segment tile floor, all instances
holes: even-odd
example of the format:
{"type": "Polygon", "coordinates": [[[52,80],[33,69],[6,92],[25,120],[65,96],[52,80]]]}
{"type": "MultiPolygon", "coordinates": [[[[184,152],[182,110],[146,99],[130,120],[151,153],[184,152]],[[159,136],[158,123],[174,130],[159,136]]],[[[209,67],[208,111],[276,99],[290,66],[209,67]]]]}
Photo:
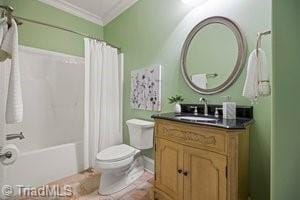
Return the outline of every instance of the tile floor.
{"type": "Polygon", "coordinates": [[[79,196],[78,200],[150,200],[151,198],[151,191],[153,184],[153,174],[149,173],[150,172],[145,172],[142,176],[131,185],[123,190],[119,192],[109,196],[98,196],[97,191],[89,195],[80,197],[79,196]]]}
{"type": "Polygon", "coordinates": [[[99,180],[101,175],[97,172],[93,170],[88,170],[81,173],[59,180],[49,184],[54,186],[58,185],[62,187],[65,185],[71,185],[73,193],[73,197],[67,198],[48,198],[44,197],[34,198],[17,198],[17,200],[149,200],[153,199],[151,195],[152,195],[152,190],[154,178],[152,173],[145,171],[143,175],[132,184],[123,190],[117,193],[113,194],[109,196],[103,196],[99,195],[97,191],[99,186],[99,180]]]}

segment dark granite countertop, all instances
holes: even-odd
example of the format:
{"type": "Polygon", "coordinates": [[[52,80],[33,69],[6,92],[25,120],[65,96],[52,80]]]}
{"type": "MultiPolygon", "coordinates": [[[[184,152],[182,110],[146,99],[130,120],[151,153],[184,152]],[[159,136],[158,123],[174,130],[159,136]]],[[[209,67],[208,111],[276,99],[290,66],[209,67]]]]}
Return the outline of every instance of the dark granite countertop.
{"type": "Polygon", "coordinates": [[[238,117],[234,120],[230,119],[216,118],[214,116],[210,115],[211,116],[206,116],[199,114],[197,115],[189,113],[182,113],[178,114],[174,113],[163,113],[161,114],[157,114],[152,116],[152,118],[157,119],[162,119],[180,122],[192,124],[196,124],[210,126],[228,129],[244,129],[249,125],[255,121],[251,118],[246,118],[238,117]],[[217,119],[214,121],[195,121],[183,119],[179,119],[180,116],[205,117],[208,118],[217,119]]]}

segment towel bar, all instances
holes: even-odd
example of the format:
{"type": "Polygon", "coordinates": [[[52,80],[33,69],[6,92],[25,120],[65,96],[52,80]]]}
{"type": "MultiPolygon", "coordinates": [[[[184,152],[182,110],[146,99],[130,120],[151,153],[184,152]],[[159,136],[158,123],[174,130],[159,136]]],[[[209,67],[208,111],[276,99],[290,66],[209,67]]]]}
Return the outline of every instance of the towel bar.
{"type": "MultiPolygon", "coordinates": [[[[219,75],[217,73],[213,73],[211,74],[206,74],[206,77],[209,78],[215,78],[219,75]]],[[[192,79],[193,74],[192,76],[191,74],[190,78],[192,79]]],[[[195,73],[194,75],[196,75],[195,73]]]]}

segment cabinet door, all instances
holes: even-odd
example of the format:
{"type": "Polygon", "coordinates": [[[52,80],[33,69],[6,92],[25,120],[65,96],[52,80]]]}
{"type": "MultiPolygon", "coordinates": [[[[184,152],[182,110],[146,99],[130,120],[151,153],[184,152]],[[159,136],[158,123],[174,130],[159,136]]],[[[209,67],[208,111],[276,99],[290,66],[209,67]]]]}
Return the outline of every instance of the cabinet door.
{"type": "Polygon", "coordinates": [[[156,175],[155,173],[156,178],[155,183],[155,187],[164,192],[173,199],[183,199],[183,177],[182,173],[183,169],[183,148],[181,145],[162,139],[156,139],[155,171],[156,175]]]}
{"type": "MultiPolygon", "coordinates": [[[[173,199],[169,197],[165,194],[164,193],[159,191],[155,191],[154,194],[154,199],[153,200],[173,200],[173,199]]],[[[151,200],[153,199],[149,199],[151,200]]]]}
{"type": "Polygon", "coordinates": [[[184,147],[184,169],[187,171],[184,171],[184,200],[226,200],[226,181],[227,183],[226,172],[227,160],[225,156],[207,151],[204,151],[199,149],[184,147]]]}

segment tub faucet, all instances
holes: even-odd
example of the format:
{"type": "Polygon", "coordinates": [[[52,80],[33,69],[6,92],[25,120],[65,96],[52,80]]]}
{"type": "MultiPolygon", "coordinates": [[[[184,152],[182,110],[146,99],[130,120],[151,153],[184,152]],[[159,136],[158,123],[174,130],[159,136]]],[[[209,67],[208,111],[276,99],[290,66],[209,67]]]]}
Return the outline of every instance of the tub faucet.
{"type": "Polygon", "coordinates": [[[204,103],[204,115],[207,116],[208,116],[208,104],[207,106],[208,100],[205,98],[202,97],[199,99],[200,103],[204,103]]]}
{"type": "Polygon", "coordinates": [[[3,154],[0,153],[0,158],[9,159],[12,157],[12,152],[9,151],[3,154]]]}
{"type": "Polygon", "coordinates": [[[6,140],[8,140],[21,139],[19,140],[25,139],[24,134],[23,136],[23,132],[18,133],[20,134],[10,134],[6,135],[6,140]]]}

